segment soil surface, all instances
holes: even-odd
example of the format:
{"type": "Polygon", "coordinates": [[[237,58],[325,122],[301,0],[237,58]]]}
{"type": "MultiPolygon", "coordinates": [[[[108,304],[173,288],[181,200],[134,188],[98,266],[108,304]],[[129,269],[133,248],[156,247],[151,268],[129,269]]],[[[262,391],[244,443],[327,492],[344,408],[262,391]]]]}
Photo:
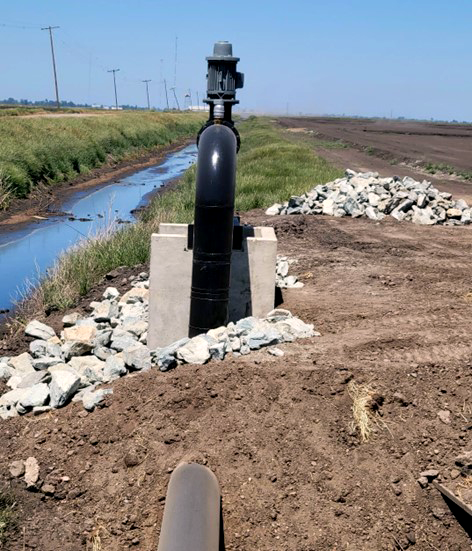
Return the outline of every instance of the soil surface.
{"type": "Polygon", "coordinates": [[[349,168],[359,171],[376,171],[385,177],[395,175],[412,177],[418,180],[427,179],[442,191],[450,191],[472,204],[472,183],[454,175],[439,172],[432,174],[425,170],[426,164],[447,165],[459,171],[472,172],[472,125],[431,123],[366,119],[344,119],[316,117],[292,117],[278,119],[279,124],[291,133],[293,139],[299,138],[312,145],[316,152],[340,168],[349,168]],[[332,147],[335,141],[339,147],[332,147]]]}
{"type": "Polygon", "coordinates": [[[70,181],[50,186],[40,184],[26,199],[15,199],[7,211],[0,212],[0,233],[16,231],[29,224],[36,221],[40,222],[41,218],[62,215],[61,206],[68,197],[78,191],[114,182],[127,176],[143,168],[155,165],[163,161],[166,155],[194,142],[194,139],[187,139],[159,148],[145,154],[138,155],[135,159],[129,159],[118,162],[111,162],[105,166],[93,170],[70,181]]]}
{"type": "MultiPolygon", "coordinates": [[[[290,268],[305,284],[303,289],[283,290],[283,305],[304,320],[313,323],[322,336],[279,346],[286,355],[276,358],[263,349],[245,356],[199,366],[185,366],[163,374],[156,369],[116,381],[104,407],[88,414],[78,403],[35,418],[30,415],[0,423],[0,489],[12,493],[17,502],[18,530],[10,535],[3,549],[50,551],[156,549],[170,473],[181,460],[193,460],[210,466],[222,487],[226,550],[342,551],[416,550],[467,551],[472,543],[432,483],[423,490],[416,480],[424,469],[437,469],[446,485],[456,476],[454,458],[472,447],[472,314],[470,264],[472,249],[472,227],[423,227],[404,222],[308,216],[268,217],[258,211],[243,215],[243,221],[276,227],[280,252],[299,261],[290,268]],[[351,381],[372,388],[373,435],[364,443],[353,425],[352,402],[348,387],[351,381]],[[40,464],[40,480],[54,485],[53,495],[27,491],[23,481],[10,477],[9,463],[34,455],[40,464]]],[[[87,304],[109,285],[121,284],[126,272],[117,272],[115,278],[98,286],[86,299],[87,304]]],[[[59,315],[45,319],[58,327],[59,315]]]]}

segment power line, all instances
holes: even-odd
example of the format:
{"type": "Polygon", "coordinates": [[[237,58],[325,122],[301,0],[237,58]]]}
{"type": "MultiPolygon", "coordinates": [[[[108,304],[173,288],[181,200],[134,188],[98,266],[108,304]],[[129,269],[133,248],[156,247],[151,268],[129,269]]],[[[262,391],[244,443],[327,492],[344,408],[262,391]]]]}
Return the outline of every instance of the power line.
{"type": "Polygon", "coordinates": [[[150,110],[150,105],[149,92],[148,83],[151,82],[151,79],[147,79],[149,80],[143,80],[142,82],[146,84],[146,90],[147,98],[148,110],[150,110]]]}
{"type": "Polygon", "coordinates": [[[113,70],[108,70],[109,73],[113,73],[114,88],[115,98],[115,104],[117,110],[118,108],[117,91],[116,84],[116,80],[115,73],[121,70],[119,69],[111,69],[113,70]]]}
{"type": "Polygon", "coordinates": [[[40,29],[43,30],[49,30],[52,59],[55,85],[56,99],[57,107],[59,110],[60,105],[58,87],[56,67],[53,38],[52,30],[60,28],[59,26],[51,26],[47,27],[44,27],[40,29]]]}
{"type": "Polygon", "coordinates": [[[20,25],[4,23],[0,23],[0,27],[8,28],[21,29],[41,30],[42,30],[42,28],[38,26],[20,25]]]}

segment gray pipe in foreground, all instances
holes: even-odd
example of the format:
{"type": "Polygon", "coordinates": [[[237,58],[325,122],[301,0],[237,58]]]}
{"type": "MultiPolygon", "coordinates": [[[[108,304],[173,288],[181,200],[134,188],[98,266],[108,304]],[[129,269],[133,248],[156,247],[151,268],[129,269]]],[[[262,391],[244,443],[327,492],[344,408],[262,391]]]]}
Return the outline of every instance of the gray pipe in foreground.
{"type": "Polygon", "coordinates": [[[220,547],[220,493],[217,479],[210,469],[195,463],[182,463],[174,470],[169,483],[159,542],[158,551],[218,551],[220,547]]]}

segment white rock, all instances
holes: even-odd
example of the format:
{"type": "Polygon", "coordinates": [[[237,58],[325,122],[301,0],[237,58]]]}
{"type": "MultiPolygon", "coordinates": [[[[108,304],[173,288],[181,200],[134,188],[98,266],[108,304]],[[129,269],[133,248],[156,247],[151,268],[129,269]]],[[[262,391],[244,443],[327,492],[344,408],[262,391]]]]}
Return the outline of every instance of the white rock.
{"type": "Polygon", "coordinates": [[[279,214],[279,212],[283,205],[276,203],[275,204],[268,208],[265,212],[265,214],[271,216],[279,214]]]}
{"type": "Polygon", "coordinates": [[[4,407],[15,406],[27,393],[29,389],[20,389],[16,388],[0,396],[0,407],[4,407]]]}
{"type": "Polygon", "coordinates": [[[114,287],[107,287],[102,296],[106,300],[115,301],[120,295],[119,291],[114,287]]]}
{"type": "Polygon", "coordinates": [[[89,411],[93,411],[97,405],[101,403],[107,395],[113,394],[113,389],[97,389],[99,390],[85,392],[83,395],[82,400],[85,409],[89,411]]]}
{"type": "Polygon", "coordinates": [[[25,352],[15,357],[10,358],[9,362],[9,366],[13,368],[18,372],[25,373],[34,371],[32,360],[32,358],[29,353],[25,352]]]}
{"type": "Polygon", "coordinates": [[[79,313],[75,312],[70,314],[66,315],[62,318],[62,322],[64,327],[69,327],[74,326],[81,317],[79,313]]]}
{"type": "Polygon", "coordinates": [[[119,302],[126,304],[133,304],[139,302],[148,302],[149,298],[149,290],[142,288],[133,288],[125,293],[121,298],[119,302]]]}
{"type": "Polygon", "coordinates": [[[68,370],[57,370],[52,372],[52,379],[50,385],[50,405],[54,408],[60,407],[66,404],[79,388],[81,382],[80,377],[68,370]]]}
{"type": "Polygon", "coordinates": [[[97,335],[97,331],[96,327],[87,325],[74,325],[76,326],[64,329],[63,334],[64,340],[67,341],[84,342],[93,345],[93,341],[97,335]]]}
{"type": "Polygon", "coordinates": [[[40,339],[45,340],[56,335],[54,329],[47,325],[36,320],[33,320],[26,326],[25,331],[25,335],[33,337],[40,339]]]}
{"type": "Polygon", "coordinates": [[[51,380],[51,373],[48,371],[36,371],[38,372],[29,373],[23,376],[20,380],[16,388],[28,388],[41,383],[49,383],[51,380]]]}
{"type": "Polygon", "coordinates": [[[177,350],[177,358],[178,358],[190,364],[204,364],[210,358],[209,345],[206,339],[201,336],[198,336],[193,338],[183,346],[177,350]]]}
{"type": "Polygon", "coordinates": [[[25,462],[25,472],[24,479],[26,483],[26,488],[33,488],[39,479],[39,465],[37,459],[34,457],[28,457],[25,462]]]}
{"type": "Polygon", "coordinates": [[[18,406],[20,406],[26,410],[32,409],[33,407],[42,406],[46,404],[49,398],[49,386],[45,383],[39,383],[32,386],[27,389],[28,392],[24,394],[17,404],[17,409],[21,414],[21,412],[18,406]]]}

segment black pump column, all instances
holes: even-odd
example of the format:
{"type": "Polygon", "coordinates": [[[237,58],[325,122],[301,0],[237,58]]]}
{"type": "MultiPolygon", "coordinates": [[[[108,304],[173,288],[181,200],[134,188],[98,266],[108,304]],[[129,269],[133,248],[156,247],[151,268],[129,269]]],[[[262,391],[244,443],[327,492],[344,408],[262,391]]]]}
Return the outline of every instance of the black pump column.
{"type": "Polygon", "coordinates": [[[231,116],[232,105],[239,103],[235,98],[235,90],[243,86],[243,74],[236,72],[236,64],[239,59],[232,56],[232,45],[227,42],[217,42],[214,47],[214,55],[208,58],[207,97],[204,101],[210,105],[210,118],[200,131],[198,138],[198,149],[194,232],[193,239],[193,259],[189,335],[191,337],[227,323],[233,229],[235,187],[236,175],[236,155],[239,148],[239,136],[234,126],[231,116]]]}

